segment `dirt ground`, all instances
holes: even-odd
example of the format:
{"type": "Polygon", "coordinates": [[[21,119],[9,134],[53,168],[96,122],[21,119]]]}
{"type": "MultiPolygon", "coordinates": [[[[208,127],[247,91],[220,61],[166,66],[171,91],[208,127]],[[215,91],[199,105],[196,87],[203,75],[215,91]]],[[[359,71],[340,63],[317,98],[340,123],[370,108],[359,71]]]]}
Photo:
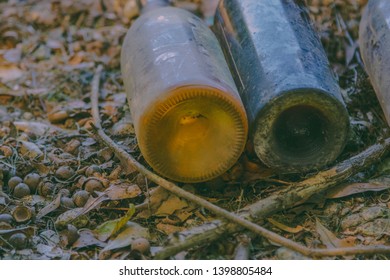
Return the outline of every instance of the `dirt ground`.
{"type": "MultiPolygon", "coordinates": [[[[91,112],[91,82],[98,65],[103,65],[99,95],[99,106],[103,129],[117,144],[145,165],[138,148],[130,116],[120,72],[120,58],[121,44],[128,29],[139,13],[134,0],[0,0],[0,259],[152,259],[155,253],[164,248],[168,237],[184,230],[194,228],[217,218],[211,212],[167,192],[134,170],[124,170],[115,154],[94,136],[91,112]]],[[[358,245],[390,245],[390,158],[383,157],[360,172],[350,177],[330,193],[322,193],[297,207],[281,211],[261,222],[264,227],[310,248],[345,248],[358,245]]],[[[334,71],[337,75],[350,116],[352,127],[350,138],[344,151],[335,164],[348,159],[389,136],[389,130],[361,60],[357,43],[360,15],[367,0],[308,0],[307,4],[334,71]]],[[[236,212],[257,200],[279,192],[290,184],[307,178],[315,174],[279,175],[244,153],[239,162],[227,173],[213,181],[199,184],[179,184],[182,188],[232,212],[236,212]]],[[[174,259],[287,259],[304,258],[300,254],[286,249],[250,232],[242,231],[211,243],[196,245],[170,257],[174,259]]],[[[213,16],[212,1],[193,0],[175,0],[174,4],[197,14],[210,23],[213,16]]],[[[389,259],[390,254],[379,254],[330,257],[344,259],[389,259]]]]}

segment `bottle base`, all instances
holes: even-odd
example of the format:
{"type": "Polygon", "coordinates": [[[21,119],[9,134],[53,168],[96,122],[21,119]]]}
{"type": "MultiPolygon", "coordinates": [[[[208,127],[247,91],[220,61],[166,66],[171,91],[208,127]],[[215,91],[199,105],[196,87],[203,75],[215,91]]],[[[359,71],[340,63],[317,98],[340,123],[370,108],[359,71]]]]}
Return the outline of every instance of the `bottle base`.
{"type": "Polygon", "coordinates": [[[228,95],[221,90],[209,87],[187,86],[172,90],[164,102],[157,102],[148,113],[144,114],[141,120],[142,130],[139,134],[139,141],[140,148],[146,160],[158,173],[172,180],[183,182],[200,182],[212,179],[226,172],[237,160],[241,154],[246,143],[247,125],[245,112],[240,102],[227,97],[228,95]]]}
{"type": "Polygon", "coordinates": [[[290,92],[283,94],[264,108],[257,118],[253,138],[255,151],[259,158],[268,166],[281,171],[283,173],[290,173],[305,172],[318,169],[334,161],[344,148],[347,136],[349,123],[348,115],[344,107],[340,106],[340,102],[317,90],[304,89],[290,92]]]}

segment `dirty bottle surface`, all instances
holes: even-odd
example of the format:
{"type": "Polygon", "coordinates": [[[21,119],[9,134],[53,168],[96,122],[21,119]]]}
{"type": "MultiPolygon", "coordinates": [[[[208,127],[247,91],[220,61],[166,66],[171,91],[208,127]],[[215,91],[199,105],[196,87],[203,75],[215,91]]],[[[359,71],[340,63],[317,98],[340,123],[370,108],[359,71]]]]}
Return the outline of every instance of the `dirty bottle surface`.
{"type": "Polygon", "coordinates": [[[364,10],[360,24],[359,33],[359,42],[360,50],[365,67],[375,91],[384,113],[388,124],[390,127],[390,1],[386,0],[370,0],[364,10]]]}
{"type": "Polygon", "coordinates": [[[319,168],[334,161],[344,148],[349,128],[349,118],[338,86],[319,38],[313,28],[303,1],[270,0],[222,0],[219,4],[213,28],[219,39],[240,93],[248,115],[250,139],[253,143],[256,154],[265,164],[284,173],[303,172],[319,168]]]}
{"type": "Polygon", "coordinates": [[[209,180],[225,172],[237,161],[245,146],[248,128],[245,110],[217,39],[210,29],[196,16],[182,9],[171,7],[161,7],[165,1],[147,1],[146,5],[141,16],[133,23],[126,36],[122,47],[121,60],[122,75],[129,102],[139,147],[146,161],[160,174],[175,181],[186,182],[199,182],[209,180]]]}

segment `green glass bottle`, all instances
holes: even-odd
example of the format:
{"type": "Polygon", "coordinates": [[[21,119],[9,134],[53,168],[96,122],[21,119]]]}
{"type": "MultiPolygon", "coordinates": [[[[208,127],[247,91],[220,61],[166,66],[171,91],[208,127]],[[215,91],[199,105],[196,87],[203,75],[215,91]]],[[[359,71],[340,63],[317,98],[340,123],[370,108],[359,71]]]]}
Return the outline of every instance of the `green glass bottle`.
{"type": "Polygon", "coordinates": [[[213,28],[221,43],[247,112],[250,126],[250,137],[257,155],[265,164],[283,173],[305,172],[318,169],[334,161],[344,148],[349,129],[349,117],[338,86],[319,38],[314,29],[302,0],[221,0],[218,7],[213,28]]]}
{"type": "Polygon", "coordinates": [[[121,60],[122,75],[129,102],[139,146],[144,158],[158,173],[172,180],[183,182],[199,182],[209,180],[227,171],[237,160],[241,154],[246,143],[248,125],[245,110],[217,39],[210,29],[196,16],[184,10],[168,6],[167,1],[146,1],[141,15],[133,24],[127,34],[122,47],[121,60]]]}

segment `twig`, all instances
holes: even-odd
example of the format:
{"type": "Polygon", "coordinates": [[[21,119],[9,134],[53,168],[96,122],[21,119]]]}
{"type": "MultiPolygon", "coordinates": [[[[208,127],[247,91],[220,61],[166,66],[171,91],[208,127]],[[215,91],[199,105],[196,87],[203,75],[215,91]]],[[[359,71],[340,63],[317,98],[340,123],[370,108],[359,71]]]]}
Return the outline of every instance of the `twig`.
{"type": "MultiPolygon", "coordinates": [[[[277,234],[247,220],[242,217],[232,213],[178,187],[175,184],[164,179],[150,171],[122,149],[105,134],[101,127],[98,109],[98,97],[100,74],[102,69],[99,65],[92,83],[91,101],[92,105],[92,114],[96,130],[96,134],[106,145],[112,149],[117,156],[122,162],[133,166],[142,174],[165,189],[181,197],[199,205],[205,208],[219,216],[229,220],[230,224],[226,222],[226,225],[233,225],[238,231],[242,227],[250,230],[268,239],[273,242],[299,252],[307,256],[328,256],[354,254],[390,253],[390,247],[384,246],[363,247],[345,248],[329,250],[325,249],[310,249],[277,234]]],[[[305,181],[311,181],[309,183],[326,184],[316,176],[305,181]]],[[[164,258],[171,255],[165,255],[160,253],[155,256],[158,258],[164,258]]],[[[325,179],[330,175],[339,170],[330,171],[328,175],[325,171],[325,179]]],[[[295,184],[295,188],[302,189],[302,184],[295,184]]],[[[297,199],[291,199],[290,203],[297,203],[297,199]]],[[[305,196],[304,188],[301,195],[302,200],[305,196]]],[[[385,143],[390,145],[390,140],[385,143]]],[[[222,235],[218,233],[217,237],[222,235]]],[[[345,174],[345,171],[340,173],[345,174]]],[[[250,210],[250,207],[245,210],[250,210]]]]}
{"type": "Polygon", "coordinates": [[[98,106],[99,94],[99,88],[101,73],[103,69],[103,65],[98,65],[94,76],[92,81],[91,88],[91,97],[92,115],[94,122],[94,124],[96,128],[101,129],[101,123],[100,119],[98,106]]]}

